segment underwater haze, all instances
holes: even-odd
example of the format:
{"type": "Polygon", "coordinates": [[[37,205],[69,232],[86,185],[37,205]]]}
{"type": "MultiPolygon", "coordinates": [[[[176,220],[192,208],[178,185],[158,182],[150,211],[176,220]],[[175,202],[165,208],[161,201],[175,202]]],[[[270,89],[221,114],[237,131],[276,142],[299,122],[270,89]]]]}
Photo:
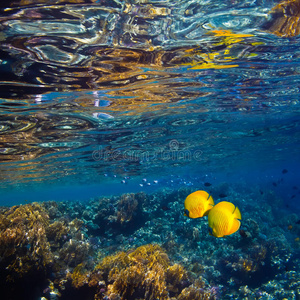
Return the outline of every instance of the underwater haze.
{"type": "Polygon", "coordinates": [[[125,300],[145,299],[188,300],[223,299],[300,300],[300,6],[300,0],[252,0],[172,0],[168,1],[142,0],[12,0],[0,2],[0,293],[5,299],[72,300],[82,299],[125,300]],[[235,213],[221,209],[222,219],[216,212],[216,204],[223,201],[233,203],[235,213]],[[209,196],[185,203],[187,196],[198,190],[207,192],[209,196]],[[207,210],[203,215],[199,207],[203,204],[207,210]],[[236,229],[230,228],[233,221],[236,229]]]}

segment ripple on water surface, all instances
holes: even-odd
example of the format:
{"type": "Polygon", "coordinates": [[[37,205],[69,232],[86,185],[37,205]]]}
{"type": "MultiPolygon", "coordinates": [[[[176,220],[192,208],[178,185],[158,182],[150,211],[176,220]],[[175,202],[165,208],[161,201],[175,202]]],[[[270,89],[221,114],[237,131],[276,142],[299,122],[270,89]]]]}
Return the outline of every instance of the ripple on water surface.
{"type": "Polygon", "coordinates": [[[272,155],[260,161],[285,159],[287,153],[293,154],[298,149],[288,147],[298,141],[299,81],[299,38],[285,39],[283,35],[288,35],[288,27],[275,28],[274,21],[282,7],[272,2],[230,1],[219,3],[212,1],[178,1],[142,3],[111,1],[78,1],[70,3],[59,1],[54,5],[41,1],[13,1],[10,8],[1,10],[0,81],[0,135],[2,168],[5,174],[3,181],[31,180],[32,173],[24,173],[24,164],[41,167],[34,179],[71,174],[81,174],[83,169],[93,177],[110,172],[126,175],[131,174],[145,175],[156,169],[197,164],[206,169],[217,167],[225,168],[255,159],[259,153],[266,153],[273,147],[272,155]],[[202,153],[196,162],[193,158],[193,153],[202,153]],[[172,148],[174,139],[179,147],[172,148]],[[57,168],[58,163],[62,164],[63,168],[57,168]]]}

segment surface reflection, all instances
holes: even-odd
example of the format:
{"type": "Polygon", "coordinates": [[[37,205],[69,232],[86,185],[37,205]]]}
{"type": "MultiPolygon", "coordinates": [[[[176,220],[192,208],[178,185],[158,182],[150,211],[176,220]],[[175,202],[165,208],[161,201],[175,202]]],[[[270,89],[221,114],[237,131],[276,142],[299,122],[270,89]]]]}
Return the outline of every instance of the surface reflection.
{"type": "MultiPolygon", "coordinates": [[[[178,153],[201,153],[198,163],[206,167],[217,166],[225,163],[234,165],[255,156],[258,148],[266,152],[270,143],[281,149],[288,149],[282,145],[290,143],[283,136],[288,130],[295,139],[297,126],[293,127],[288,126],[289,121],[276,128],[279,113],[283,106],[295,124],[294,113],[298,111],[299,99],[300,48],[298,39],[292,42],[277,36],[289,36],[282,23],[275,12],[281,10],[287,19],[286,5],[291,5],[295,25],[297,21],[296,1],[284,2],[275,7],[275,3],[259,3],[231,1],[219,3],[207,0],[205,5],[197,1],[168,1],[163,4],[158,1],[141,2],[127,1],[56,1],[55,5],[43,0],[12,1],[10,7],[1,10],[0,21],[1,30],[0,37],[0,139],[3,182],[43,180],[87,173],[89,178],[111,172],[117,174],[142,174],[167,167],[195,165],[195,160],[187,159],[178,153]],[[178,145],[175,157],[170,143],[175,140],[178,145]],[[171,152],[174,159],[165,159],[171,152]],[[277,35],[269,35],[269,30],[277,35]]],[[[273,159],[278,160],[279,154],[274,152],[273,159]]]]}

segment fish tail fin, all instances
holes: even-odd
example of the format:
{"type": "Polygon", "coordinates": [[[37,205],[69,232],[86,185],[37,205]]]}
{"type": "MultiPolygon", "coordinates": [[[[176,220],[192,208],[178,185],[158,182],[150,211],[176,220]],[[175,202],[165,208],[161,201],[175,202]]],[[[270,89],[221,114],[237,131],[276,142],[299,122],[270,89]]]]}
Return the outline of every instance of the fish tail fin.
{"type": "Polygon", "coordinates": [[[232,226],[227,234],[230,235],[237,231],[240,227],[241,223],[239,220],[235,219],[234,220],[232,226]]]}
{"type": "Polygon", "coordinates": [[[233,214],[235,219],[241,220],[242,218],[241,213],[238,207],[236,206],[234,211],[233,214]]]}
{"type": "Polygon", "coordinates": [[[233,223],[231,229],[230,229],[228,234],[230,235],[231,234],[235,232],[239,229],[241,224],[240,220],[242,219],[240,210],[239,209],[236,205],[235,207],[235,211],[234,209],[233,214],[234,218],[233,223]]]}

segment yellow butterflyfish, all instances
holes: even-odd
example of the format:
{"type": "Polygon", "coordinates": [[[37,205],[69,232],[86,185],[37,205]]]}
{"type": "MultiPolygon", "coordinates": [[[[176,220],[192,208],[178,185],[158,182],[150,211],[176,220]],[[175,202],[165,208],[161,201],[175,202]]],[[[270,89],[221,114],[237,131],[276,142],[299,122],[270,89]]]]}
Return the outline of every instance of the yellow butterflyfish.
{"type": "Polygon", "coordinates": [[[208,215],[208,224],[210,228],[210,232],[213,236],[218,237],[223,237],[227,235],[230,235],[237,231],[240,227],[241,213],[238,207],[231,203],[226,201],[222,201],[214,206],[210,211],[208,215]]]}
{"type": "Polygon", "coordinates": [[[190,218],[200,218],[207,215],[212,208],[214,204],[214,201],[211,195],[205,191],[201,190],[194,192],[187,196],[184,203],[185,209],[184,215],[190,218]]]}

